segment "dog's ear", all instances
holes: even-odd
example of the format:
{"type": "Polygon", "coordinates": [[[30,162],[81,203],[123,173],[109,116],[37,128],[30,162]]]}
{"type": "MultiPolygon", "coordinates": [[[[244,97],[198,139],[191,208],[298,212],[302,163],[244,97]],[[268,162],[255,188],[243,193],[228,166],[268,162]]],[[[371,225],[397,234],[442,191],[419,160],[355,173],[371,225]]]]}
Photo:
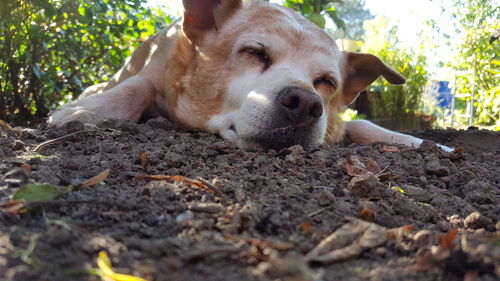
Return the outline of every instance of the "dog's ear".
{"type": "Polygon", "coordinates": [[[405,77],[386,64],[376,56],[369,54],[347,52],[343,52],[344,66],[344,77],[342,98],[343,98],[344,105],[348,105],[354,101],[357,98],[358,94],[366,88],[379,77],[382,76],[390,83],[398,85],[404,84],[406,80],[405,77]]]}
{"type": "Polygon", "coordinates": [[[205,32],[213,29],[217,29],[237,10],[242,6],[242,0],[183,0],[184,10],[183,30],[187,37],[195,44],[200,43],[205,32]]]}

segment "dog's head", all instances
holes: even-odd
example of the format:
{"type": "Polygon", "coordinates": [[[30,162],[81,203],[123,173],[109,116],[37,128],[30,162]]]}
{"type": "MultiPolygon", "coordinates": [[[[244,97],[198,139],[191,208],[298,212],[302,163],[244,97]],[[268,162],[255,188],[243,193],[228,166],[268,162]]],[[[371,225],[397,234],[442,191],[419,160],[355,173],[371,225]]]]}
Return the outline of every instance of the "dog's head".
{"type": "Polygon", "coordinates": [[[257,1],[244,3],[240,0],[184,0],[185,13],[182,27],[183,33],[177,41],[176,50],[169,59],[175,66],[176,71],[167,73],[167,87],[172,89],[169,100],[170,111],[173,118],[185,125],[217,133],[245,148],[262,147],[278,149],[296,144],[313,145],[321,143],[326,139],[337,141],[343,137],[343,125],[337,114],[340,108],[351,103],[363,89],[380,76],[395,84],[402,84],[406,79],[373,55],[341,52],[331,38],[322,30],[292,10],[281,6],[257,1]]]}

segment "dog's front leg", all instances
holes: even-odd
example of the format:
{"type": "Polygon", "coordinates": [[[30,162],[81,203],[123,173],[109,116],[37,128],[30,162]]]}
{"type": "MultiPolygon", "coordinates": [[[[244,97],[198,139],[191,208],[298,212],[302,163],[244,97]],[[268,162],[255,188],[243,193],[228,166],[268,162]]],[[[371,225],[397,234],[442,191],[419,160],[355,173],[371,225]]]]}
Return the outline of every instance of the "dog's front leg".
{"type": "Polygon", "coordinates": [[[50,114],[48,123],[57,125],[61,125],[73,121],[78,121],[85,123],[96,124],[105,119],[118,119],[134,121],[138,121],[144,111],[154,100],[156,91],[152,81],[137,75],[126,80],[113,88],[98,94],[79,99],[65,105],[50,114]]]}
{"type": "MultiPolygon", "coordinates": [[[[388,130],[368,121],[364,120],[355,120],[346,122],[346,134],[353,142],[362,144],[366,144],[376,142],[383,142],[391,144],[402,144],[410,147],[414,147],[418,148],[423,141],[422,139],[412,136],[388,130]]],[[[438,146],[444,150],[449,152],[453,151],[453,148],[438,144],[438,146]]]]}

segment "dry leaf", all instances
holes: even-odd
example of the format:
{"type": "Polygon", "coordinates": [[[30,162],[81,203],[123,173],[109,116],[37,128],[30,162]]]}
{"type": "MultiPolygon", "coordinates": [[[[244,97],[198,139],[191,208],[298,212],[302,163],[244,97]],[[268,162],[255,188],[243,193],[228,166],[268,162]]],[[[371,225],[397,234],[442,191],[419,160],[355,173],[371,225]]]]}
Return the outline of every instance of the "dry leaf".
{"type": "Polygon", "coordinates": [[[367,172],[366,166],[361,162],[357,156],[350,155],[346,159],[342,159],[337,162],[337,165],[343,169],[347,174],[351,176],[355,176],[363,174],[367,172]]]}
{"type": "Polygon", "coordinates": [[[366,169],[366,166],[358,156],[354,155],[349,155],[348,157],[347,155],[347,160],[352,164],[360,168],[361,169],[366,169]]]}
{"type": "Polygon", "coordinates": [[[344,225],[319,243],[316,247],[307,254],[306,258],[310,261],[315,261],[323,263],[330,263],[344,261],[358,256],[366,250],[378,247],[384,244],[388,239],[388,230],[384,227],[380,226],[376,224],[353,218],[350,222],[344,225]]]}
{"type": "Polygon", "coordinates": [[[371,158],[366,158],[366,166],[360,157],[354,155],[350,155],[346,157],[347,161],[341,160],[336,164],[339,166],[350,176],[358,176],[370,172],[377,175],[382,172],[381,168],[375,160],[371,158]]]}
{"type": "Polygon", "coordinates": [[[140,156],[140,164],[142,168],[145,168],[148,164],[149,163],[148,154],[146,153],[142,153],[140,156]]]}
{"type": "Polygon", "coordinates": [[[82,184],[82,188],[92,187],[98,184],[103,181],[108,177],[111,170],[110,169],[106,169],[97,175],[89,179],[82,184]]]}
{"type": "Polygon", "coordinates": [[[171,176],[167,175],[146,175],[142,174],[144,175],[138,175],[134,177],[134,179],[139,180],[165,180],[190,184],[188,185],[199,187],[208,191],[213,194],[216,194],[220,196],[223,196],[224,194],[214,186],[204,181],[187,178],[187,177],[179,175],[175,175],[171,176]]]}
{"type": "Polygon", "coordinates": [[[405,233],[408,233],[413,231],[415,228],[415,226],[413,225],[406,225],[399,228],[405,233]]]}
{"type": "Polygon", "coordinates": [[[439,244],[441,248],[446,249],[451,249],[453,246],[458,233],[458,229],[455,229],[451,230],[447,233],[443,235],[439,236],[439,244]]]}
{"type": "Polygon", "coordinates": [[[366,173],[366,170],[360,168],[354,165],[350,164],[346,164],[346,166],[344,166],[344,170],[348,175],[353,176],[357,176],[366,173]]]}
{"type": "Polygon", "coordinates": [[[392,146],[384,146],[378,151],[383,152],[399,152],[400,150],[399,148],[392,146]]]}
{"type": "Polygon", "coordinates": [[[0,127],[2,127],[12,130],[12,126],[8,123],[5,121],[0,119],[0,127]]]}
{"type": "Polygon", "coordinates": [[[134,177],[135,180],[173,180],[172,177],[173,176],[161,175],[148,175],[142,174],[134,177]]]}
{"type": "Polygon", "coordinates": [[[405,234],[412,232],[414,229],[414,225],[406,225],[399,227],[390,229],[388,232],[388,237],[392,239],[397,239],[401,240],[405,234]]]}
{"type": "Polygon", "coordinates": [[[20,165],[21,168],[27,172],[31,172],[32,170],[32,166],[28,164],[24,164],[24,163],[20,165]]]}
{"type": "Polygon", "coordinates": [[[307,221],[298,225],[297,228],[298,230],[307,235],[311,234],[315,232],[315,229],[312,223],[308,221],[307,221]]]}
{"type": "Polygon", "coordinates": [[[384,181],[388,180],[392,178],[396,178],[397,176],[392,175],[394,174],[388,173],[381,173],[376,175],[379,180],[384,181]]]}
{"type": "Polygon", "coordinates": [[[375,174],[377,174],[381,172],[382,170],[378,163],[373,159],[371,158],[367,158],[367,169],[371,172],[375,174]]]}
{"type": "Polygon", "coordinates": [[[270,248],[282,251],[286,251],[292,249],[294,246],[294,244],[287,242],[282,241],[264,240],[259,239],[255,238],[251,238],[248,242],[252,245],[256,246],[262,249],[269,248],[270,248]]]}
{"type": "Polygon", "coordinates": [[[9,213],[15,215],[19,214],[25,208],[26,204],[26,202],[25,201],[11,200],[12,201],[4,202],[0,202],[0,211],[3,212],[9,213]]]}

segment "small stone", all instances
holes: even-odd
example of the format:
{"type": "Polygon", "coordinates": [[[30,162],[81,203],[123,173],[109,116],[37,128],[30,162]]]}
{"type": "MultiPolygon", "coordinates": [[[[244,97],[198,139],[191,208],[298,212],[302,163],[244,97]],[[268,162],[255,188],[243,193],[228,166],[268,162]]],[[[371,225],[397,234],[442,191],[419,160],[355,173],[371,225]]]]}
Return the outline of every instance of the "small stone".
{"type": "Polygon", "coordinates": [[[359,197],[364,197],[382,195],[384,186],[380,182],[378,178],[372,173],[368,172],[352,178],[348,186],[349,192],[351,195],[359,197]]]}
{"type": "Polygon", "coordinates": [[[414,200],[420,202],[430,202],[432,199],[431,193],[430,193],[424,189],[419,187],[408,185],[401,185],[401,188],[408,193],[408,196],[414,200]]]}
{"type": "Polygon", "coordinates": [[[24,149],[25,145],[25,143],[19,140],[14,140],[13,145],[12,143],[12,148],[15,150],[20,150],[24,149]]]}
{"type": "Polygon", "coordinates": [[[488,182],[479,180],[478,179],[474,179],[465,184],[462,189],[465,195],[465,200],[471,202],[475,202],[481,204],[496,204],[500,203],[499,196],[500,192],[493,186],[488,182]]]}
{"type": "Polygon", "coordinates": [[[436,151],[437,150],[437,146],[435,142],[428,140],[424,140],[420,145],[418,149],[421,151],[428,152],[436,151]]]}
{"type": "Polygon", "coordinates": [[[321,192],[321,193],[319,197],[319,205],[322,206],[326,206],[330,205],[335,202],[335,195],[334,195],[329,191],[325,189],[321,192]]]}
{"type": "Polygon", "coordinates": [[[31,139],[37,139],[36,130],[28,128],[24,128],[26,129],[22,129],[19,134],[19,138],[22,140],[31,139]]]}
{"type": "Polygon", "coordinates": [[[193,211],[194,212],[215,213],[224,212],[225,208],[222,204],[216,203],[204,203],[194,202],[189,205],[189,210],[193,211]]]}
{"type": "Polygon", "coordinates": [[[426,169],[427,174],[431,175],[435,175],[440,177],[449,175],[450,173],[449,169],[438,162],[436,161],[430,161],[432,162],[427,162],[425,166],[425,171],[426,169]]]}
{"type": "Polygon", "coordinates": [[[480,213],[476,211],[467,216],[464,221],[464,225],[466,228],[475,229],[484,228],[491,224],[491,220],[480,213]]]}

